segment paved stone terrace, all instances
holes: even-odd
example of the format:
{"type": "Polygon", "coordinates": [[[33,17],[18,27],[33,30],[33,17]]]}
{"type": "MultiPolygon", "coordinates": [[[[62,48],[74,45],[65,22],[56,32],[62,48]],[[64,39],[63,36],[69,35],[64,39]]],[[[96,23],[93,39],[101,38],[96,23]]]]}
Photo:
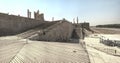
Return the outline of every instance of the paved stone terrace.
{"type": "Polygon", "coordinates": [[[74,43],[65,43],[55,42],[51,42],[35,41],[27,41],[30,43],[26,44],[26,40],[0,40],[0,63],[89,63],[89,60],[88,55],[85,51],[80,44],[74,43]]]}
{"type": "MultiPolygon", "coordinates": [[[[113,54],[117,54],[118,56],[120,49],[120,48],[116,47],[112,47],[104,45],[105,44],[100,43],[100,38],[97,37],[100,37],[102,35],[103,36],[103,34],[97,34],[97,35],[96,37],[96,33],[95,35],[91,35],[88,37],[86,37],[84,41],[85,41],[87,50],[88,51],[91,63],[120,63],[120,57],[113,54]],[[117,52],[116,53],[114,52],[116,49],[117,52]]],[[[113,38],[117,38],[118,36],[118,34],[114,35],[116,36],[113,35],[113,38]]],[[[112,35],[107,35],[105,34],[104,36],[108,37],[112,35]]]]}

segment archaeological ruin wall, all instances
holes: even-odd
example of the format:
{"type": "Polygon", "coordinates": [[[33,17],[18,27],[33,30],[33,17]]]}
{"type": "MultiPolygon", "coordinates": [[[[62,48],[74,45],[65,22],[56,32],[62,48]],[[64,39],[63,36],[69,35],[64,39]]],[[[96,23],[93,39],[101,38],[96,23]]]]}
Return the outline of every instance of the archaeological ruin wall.
{"type": "Polygon", "coordinates": [[[34,12],[34,19],[39,20],[43,20],[44,22],[44,14],[39,12],[39,10],[36,12],[34,12]]]}
{"type": "Polygon", "coordinates": [[[37,20],[25,17],[18,16],[5,14],[4,13],[0,13],[0,36],[4,35],[8,35],[15,34],[22,32],[35,27],[44,22],[43,20],[37,20]]]}
{"type": "Polygon", "coordinates": [[[72,25],[76,28],[84,28],[88,30],[90,30],[90,24],[86,22],[82,23],[76,23],[72,25]]]}

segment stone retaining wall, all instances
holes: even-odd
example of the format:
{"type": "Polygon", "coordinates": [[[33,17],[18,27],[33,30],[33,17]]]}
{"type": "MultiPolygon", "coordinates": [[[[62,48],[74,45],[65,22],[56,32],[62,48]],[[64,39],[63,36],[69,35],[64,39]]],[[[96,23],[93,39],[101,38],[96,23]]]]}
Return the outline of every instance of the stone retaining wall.
{"type": "Polygon", "coordinates": [[[19,16],[11,15],[0,13],[0,36],[3,35],[7,35],[16,34],[22,32],[31,28],[33,28],[37,26],[41,23],[45,21],[39,20],[37,20],[29,18],[19,16]]]}

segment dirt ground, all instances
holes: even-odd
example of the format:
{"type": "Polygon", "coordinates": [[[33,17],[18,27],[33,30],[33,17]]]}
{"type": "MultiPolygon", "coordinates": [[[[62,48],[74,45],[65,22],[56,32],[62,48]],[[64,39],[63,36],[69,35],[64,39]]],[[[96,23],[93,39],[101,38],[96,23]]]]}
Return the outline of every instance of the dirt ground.
{"type": "Polygon", "coordinates": [[[95,27],[91,27],[91,28],[95,33],[104,34],[120,34],[120,28],[101,28],[95,27]]]}

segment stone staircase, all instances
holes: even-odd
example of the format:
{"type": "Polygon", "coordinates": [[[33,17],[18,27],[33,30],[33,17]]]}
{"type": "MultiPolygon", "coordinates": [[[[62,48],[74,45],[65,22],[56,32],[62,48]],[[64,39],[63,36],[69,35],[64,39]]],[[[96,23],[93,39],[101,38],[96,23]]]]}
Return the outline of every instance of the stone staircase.
{"type": "Polygon", "coordinates": [[[51,26],[40,31],[39,32],[38,34],[34,35],[29,39],[33,40],[46,41],[52,41],[63,42],[64,41],[65,42],[70,39],[72,33],[73,27],[71,23],[63,20],[58,21],[56,24],[55,24],[51,26]]]}
{"type": "Polygon", "coordinates": [[[57,23],[57,21],[55,22],[49,22],[43,23],[35,28],[32,29],[25,32],[21,33],[15,36],[17,36],[23,38],[28,38],[33,35],[39,32],[39,31],[49,27],[52,26],[57,23]]]}

